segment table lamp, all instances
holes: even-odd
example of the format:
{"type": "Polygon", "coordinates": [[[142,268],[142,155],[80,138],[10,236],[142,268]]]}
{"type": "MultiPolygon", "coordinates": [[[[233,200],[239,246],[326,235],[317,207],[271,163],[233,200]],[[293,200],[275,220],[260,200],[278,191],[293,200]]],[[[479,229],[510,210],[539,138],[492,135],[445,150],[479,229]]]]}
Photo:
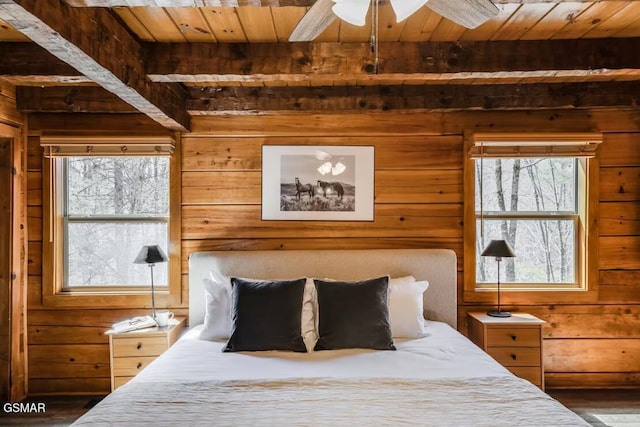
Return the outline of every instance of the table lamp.
{"type": "Polygon", "coordinates": [[[155,321],[156,319],[154,288],[153,268],[156,263],[168,262],[168,258],[160,246],[156,245],[151,245],[147,246],[143,246],[133,263],[138,264],[148,264],[151,272],[151,286],[152,308],[152,317],[155,321]]]}
{"type": "Polygon", "coordinates": [[[495,257],[498,269],[497,280],[497,286],[498,301],[497,310],[487,312],[487,315],[494,317],[510,317],[511,313],[509,312],[501,311],[500,288],[500,263],[503,257],[514,257],[516,256],[512,248],[506,240],[492,240],[483,251],[480,256],[486,256],[495,257]]]}

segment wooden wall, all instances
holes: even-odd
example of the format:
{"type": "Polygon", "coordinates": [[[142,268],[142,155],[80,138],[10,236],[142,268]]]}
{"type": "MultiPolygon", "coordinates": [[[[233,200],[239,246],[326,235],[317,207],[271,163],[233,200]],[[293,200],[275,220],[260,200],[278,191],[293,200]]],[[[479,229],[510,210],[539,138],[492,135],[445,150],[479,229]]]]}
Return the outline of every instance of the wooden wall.
{"type": "Polygon", "coordinates": [[[16,105],[15,88],[11,85],[0,82],[0,174],[0,338],[0,401],[18,400],[26,396],[27,359],[25,342],[26,328],[26,211],[25,192],[26,186],[24,124],[24,117],[17,110],[16,105]]]}
{"type": "MultiPolygon", "coordinates": [[[[600,276],[599,300],[591,304],[534,304],[517,307],[545,318],[545,358],[547,387],[611,387],[640,385],[640,268],[640,112],[636,110],[614,111],[549,110],[513,112],[407,113],[241,117],[193,117],[193,131],[182,138],[182,289],[186,301],[188,256],[192,251],[219,249],[247,250],[262,249],[344,248],[450,248],[458,253],[460,330],[466,331],[465,312],[480,307],[462,301],[463,185],[463,132],[468,131],[605,131],[601,162],[600,276]],[[344,222],[260,221],[261,148],[262,144],[375,145],[375,222],[344,222]]],[[[30,118],[29,161],[29,349],[30,389],[32,393],[102,392],[108,391],[108,347],[103,332],[114,320],[140,311],[135,309],[117,310],[103,308],[55,310],[42,306],[40,299],[41,277],[42,179],[37,130],[65,129],[100,132],[111,128],[144,132],[153,125],[138,116],[94,116],[89,120],[79,115],[34,115],[30,118]]]]}
{"type": "MultiPolygon", "coordinates": [[[[29,238],[28,264],[29,268],[28,296],[29,393],[33,395],[44,394],[82,394],[87,393],[106,394],[110,389],[110,375],[108,337],[104,333],[115,321],[149,312],[150,303],[146,306],[114,309],[108,307],[56,308],[43,306],[42,293],[43,185],[42,173],[43,165],[42,151],[40,147],[40,134],[45,131],[85,134],[112,134],[120,132],[143,135],[160,131],[159,125],[144,116],[136,114],[127,114],[108,116],[97,114],[62,114],[58,115],[34,115],[30,117],[28,143],[28,202],[29,238]]],[[[168,307],[178,315],[184,315],[188,311],[180,306],[168,307]]]]}
{"type": "MultiPolygon", "coordinates": [[[[0,242],[0,400],[7,401],[9,397],[9,386],[11,330],[10,316],[11,306],[10,280],[11,270],[11,240],[3,238],[0,242]]],[[[0,187],[2,191],[0,195],[0,236],[11,236],[11,192],[4,189],[11,189],[12,148],[10,142],[0,138],[0,187]]]]}

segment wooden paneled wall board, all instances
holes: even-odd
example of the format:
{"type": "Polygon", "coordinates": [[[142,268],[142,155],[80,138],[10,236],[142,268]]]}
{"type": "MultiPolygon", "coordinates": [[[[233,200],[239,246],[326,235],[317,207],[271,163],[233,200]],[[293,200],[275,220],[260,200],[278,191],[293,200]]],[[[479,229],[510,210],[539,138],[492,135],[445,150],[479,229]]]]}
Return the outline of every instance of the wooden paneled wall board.
{"type": "Polygon", "coordinates": [[[338,237],[342,238],[361,237],[462,237],[462,205],[437,204],[426,206],[410,204],[394,204],[390,205],[377,205],[375,209],[375,222],[288,221],[285,227],[280,221],[261,221],[261,206],[246,205],[242,206],[235,205],[215,206],[187,206],[182,209],[183,220],[182,239],[222,238],[230,234],[237,238],[275,238],[281,236],[284,228],[286,232],[299,237],[338,237]]]}
{"type": "Polygon", "coordinates": [[[42,206],[28,206],[27,211],[27,225],[29,232],[29,240],[41,241],[42,239],[43,213],[42,206]]]}
{"type": "MultiPolygon", "coordinates": [[[[29,177],[33,173],[37,173],[42,170],[43,152],[40,146],[39,141],[39,137],[29,136],[27,139],[27,168],[29,172],[29,177]]],[[[40,185],[41,188],[41,182],[40,185]]]]}
{"type": "Polygon", "coordinates": [[[329,137],[325,136],[273,137],[231,137],[225,138],[203,137],[193,137],[189,135],[183,138],[183,172],[192,171],[249,171],[261,169],[261,146],[266,145],[368,145],[373,145],[375,149],[376,170],[398,169],[406,171],[408,169],[461,169],[462,144],[460,135],[444,136],[377,136],[363,137],[357,136],[329,137]]]}
{"type": "Polygon", "coordinates": [[[585,306],[583,312],[578,312],[570,307],[562,307],[552,311],[536,308],[528,310],[548,323],[543,327],[544,338],[549,339],[608,338],[635,338],[640,327],[640,308],[636,305],[605,305],[601,306],[585,306]],[[590,325],[588,329],[584,329],[586,324],[590,325]]]}
{"type": "MultiPolygon", "coordinates": [[[[39,308],[42,303],[42,277],[38,275],[33,275],[32,276],[30,272],[28,277],[27,300],[27,305],[28,313],[31,314],[30,310],[39,308]]],[[[31,249],[31,244],[29,246],[31,249]]],[[[29,337],[27,334],[27,338],[29,337]]]]}
{"type": "Polygon", "coordinates": [[[42,241],[29,241],[28,250],[28,272],[29,276],[35,276],[40,277],[42,274],[42,241]]]}
{"type": "MultiPolygon", "coordinates": [[[[29,129],[67,132],[71,131],[76,132],[86,131],[89,134],[102,133],[116,129],[122,131],[145,133],[149,133],[165,131],[163,127],[146,116],[142,114],[121,114],[117,115],[101,114],[82,114],[67,113],[63,114],[31,114],[29,120],[29,129]]],[[[37,151],[36,147],[31,150],[37,151]]]]}
{"type": "Polygon", "coordinates": [[[105,377],[71,378],[29,378],[29,387],[30,395],[34,396],[47,395],[61,395],[65,396],[72,395],[99,395],[103,396],[109,392],[110,388],[110,376],[105,377]]]}
{"type": "Polygon", "coordinates": [[[601,154],[601,167],[610,167],[635,166],[640,165],[640,134],[636,133],[606,133],[600,148],[601,154]]]}
{"type": "Polygon", "coordinates": [[[614,167],[612,168],[601,168],[600,175],[600,193],[601,201],[640,201],[640,167],[614,167]]]}
{"type": "MultiPolygon", "coordinates": [[[[98,328],[104,328],[104,332],[110,328],[115,321],[129,318],[136,315],[140,315],[140,308],[116,309],[106,307],[101,309],[62,309],[52,310],[42,309],[32,310],[30,313],[29,323],[30,327],[38,327],[42,326],[53,327],[75,327],[98,328]]],[[[181,315],[186,314],[187,309],[176,309],[176,315],[181,315]]]]}
{"type": "Polygon", "coordinates": [[[211,117],[193,116],[191,126],[191,135],[196,136],[287,136],[299,138],[310,137],[324,137],[328,135],[343,136],[381,136],[390,137],[416,135],[444,135],[442,114],[409,113],[393,114],[379,113],[370,115],[355,114],[327,115],[290,115],[241,117],[237,116],[211,117]]]}
{"type": "Polygon", "coordinates": [[[614,235],[627,236],[636,236],[640,235],[640,201],[633,201],[629,202],[600,202],[600,218],[599,223],[601,236],[610,236],[614,235]]]}
{"type": "Polygon", "coordinates": [[[88,344],[53,344],[51,345],[31,345],[29,349],[29,372],[30,378],[49,378],[54,371],[56,378],[109,377],[109,352],[108,345],[88,344]]]}
{"type": "Polygon", "coordinates": [[[457,253],[458,272],[462,270],[462,238],[421,238],[417,237],[403,238],[360,238],[338,239],[332,237],[314,238],[300,238],[290,237],[286,238],[231,239],[206,239],[182,240],[182,260],[183,275],[188,276],[188,266],[189,256],[192,252],[201,251],[226,250],[298,250],[321,249],[366,249],[370,248],[389,249],[450,249],[457,253]]]}
{"type": "Polygon", "coordinates": [[[463,204],[463,174],[461,169],[434,169],[430,170],[416,170],[411,172],[395,170],[382,170],[375,173],[375,203],[414,203],[433,204],[450,203],[463,204]]]}
{"type": "Polygon", "coordinates": [[[546,369],[556,372],[570,372],[579,373],[602,372],[635,373],[640,372],[640,360],[637,356],[640,352],[640,340],[636,339],[582,339],[578,340],[549,340],[545,341],[544,357],[546,369]]]}
{"type": "Polygon", "coordinates": [[[597,131],[617,133],[640,131],[640,118],[637,109],[593,109],[587,110],[569,109],[564,110],[502,111],[484,111],[437,113],[382,113],[366,115],[341,115],[338,121],[334,115],[287,115],[240,117],[236,116],[214,117],[193,117],[191,136],[215,137],[222,136],[264,137],[268,136],[321,137],[329,135],[352,136],[381,136],[396,141],[400,136],[423,135],[433,136],[452,135],[461,135],[466,131],[538,132],[542,129],[546,132],[586,132],[597,131]]]}
{"type": "Polygon", "coordinates": [[[107,329],[103,326],[77,326],[55,325],[51,326],[47,325],[30,325],[28,329],[29,344],[33,345],[52,344],[56,344],[62,342],[69,344],[103,344],[108,343],[108,338],[104,333],[107,329]]]}
{"type": "Polygon", "coordinates": [[[28,173],[27,178],[27,204],[31,206],[42,206],[42,173],[38,170],[28,173]]]}
{"type": "Polygon", "coordinates": [[[261,173],[258,171],[230,171],[220,172],[216,171],[214,172],[183,172],[182,177],[182,199],[183,205],[209,204],[227,204],[231,203],[242,204],[261,204],[261,173]]]}
{"type": "Polygon", "coordinates": [[[640,282],[640,269],[630,270],[623,270],[619,269],[617,270],[601,270],[599,276],[599,281],[601,286],[612,285],[623,285],[634,286],[640,282]]]}
{"type": "Polygon", "coordinates": [[[606,236],[600,237],[599,248],[599,266],[601,270],[612,269],[640,269],[640,236],[606,236]]]}
{"type": "Polygon", "coordinates": [[[640,304],[640,286],[639,282],[634,282],[636,283],[625,285],[602,285],[599,290],[599,301],[603,303],[610,303],[614,304],[625,303],[629,303],[640,304]]]}
{"type": "Polygon", "coordinates": [[[588,373],[581,373],[577,374],[572,372],[568,373],[551,372],[545,374],[545,382],[548,389],[560,388],[569,389],[584,389],[586,383],[590,388],[601,389],[637,388],[640,383],[640,374],[632,372],[614,373],[610,372],[588,373]]]}
{"type": "Polygon", "coordinates": [[[11,84],[0,80],[0,122],[20,129],[24,123],[24,118],[18,111],[16,105],[16,100],[15,87],[11,84]]]}

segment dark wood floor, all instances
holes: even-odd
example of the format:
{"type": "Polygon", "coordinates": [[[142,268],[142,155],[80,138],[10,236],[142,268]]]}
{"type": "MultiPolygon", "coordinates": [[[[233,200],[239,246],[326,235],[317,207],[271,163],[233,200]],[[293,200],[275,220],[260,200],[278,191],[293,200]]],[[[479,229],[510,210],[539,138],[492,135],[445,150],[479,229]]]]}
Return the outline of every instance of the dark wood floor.
{"type": "MultiPolygon", "coordinates": [[[[640,388],[632,390],[547,390],[548,393],[570,409],[577,413],[595,427],[640,427],[640,388]]],[[[98,402],[101,398],[94,396],[71,396],[67,397],[58,397],[34,398],[28,401],[33,402],[44,402],[46,406],[46,413],[25,415],[7,414],[0,408],[0,426],[13,426],[17,425],[45,427],[65,427],[69,425],[98,402]]]]}
{"type": "Polygon", "coordinates": [[[550,395],[578,414],[593,426],[600,427],[640,427],[640,389],[631,389],[627,390],[546,390],[550,395]]]}
{"type": "Polygon", "coordinates": [[[48,397],[36,397],[25,400],[27,402],[44,403],[46,408],[46,413],[16,414],[8,414],[0,407],[0,426],[11,426],[20,425],[24,426],[53,427],[67,427],[102,399],[100,396],[50,396],[48,397]]]}

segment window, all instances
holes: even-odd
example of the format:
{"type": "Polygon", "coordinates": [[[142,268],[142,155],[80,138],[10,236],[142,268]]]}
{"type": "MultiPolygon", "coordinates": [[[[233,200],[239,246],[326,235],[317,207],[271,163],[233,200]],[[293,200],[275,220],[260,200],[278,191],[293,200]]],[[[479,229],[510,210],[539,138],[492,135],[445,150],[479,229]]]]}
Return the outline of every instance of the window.
{"type": "Polygon", "coordinates": [[[514,249],[516,258],[503,258],[500,275],[501,286],[509,291],[514,303],[518,302],[518,292],[553,291],[562,300],[562,291],[595,291],[597,267],[594,254],[597,249],[597,186],[598,172],[597,148],[602,136],[593,134],[549,135],[519,134],[515,135],[477,134],[466,142],[468,155],[465,166],[465,301],[492,301],[491,291],[495,290],[498,274],[494,258],[480,256],[483,250],[493,239],[506,240],[514,249]]]}
{"type": "Polygon", "coordinates": [[[47,160],[43,165],[44,210],[43,245],[43,303],[47,306],[76,307],[141,307],[150,305],[150,277],[149,266],[132,263],[143,245],[160,245],[168,255],[170,262],[154,265],[154,279],[156,302],[161,305],[179,304],[181,300],[180,245],[180,186],[170,185],[171,180],[179,176],[180,159],[173,138],[163,137],[142,138],[106,137],[89,139],[81,137],[42,136],[41,141],[47,160]]]}
{"type": "MultiPolygon", "coordinates": [[[[63,289],[72,289],[85,286],[139,286],[149,283],[149,271],[146,265],[131,263],[143,245],[159,244],[167,253],[169,216],[169,158],[156,157],[67,157],[62,160],[63,172],[62,197],[63,201],[64,269],[63,289]]],[[[155,283],[159,286],[168,286],[167,263],[156,265],[154,272],[155,283]]]]}
{"type": "Polygon", "coordinates": [[[579,246],[576,241],[579,231],[580,218],[578,205],[580,188],[585,189],[584,185],[579,185],[578,159],[570,157],[551,158],[492,158],[475,160],[476,189],[475,194],[476,216],[476,280],[478,284],[495,283],[497,272],[494,259],[479,256],[491,239],[507,240],[513,248],[517,248],[517,257],[502,259],[503,269],[502,283],[525,286],[548,284],[575,286],[577,282],[577,262],[579,258],[579,246]]]}

